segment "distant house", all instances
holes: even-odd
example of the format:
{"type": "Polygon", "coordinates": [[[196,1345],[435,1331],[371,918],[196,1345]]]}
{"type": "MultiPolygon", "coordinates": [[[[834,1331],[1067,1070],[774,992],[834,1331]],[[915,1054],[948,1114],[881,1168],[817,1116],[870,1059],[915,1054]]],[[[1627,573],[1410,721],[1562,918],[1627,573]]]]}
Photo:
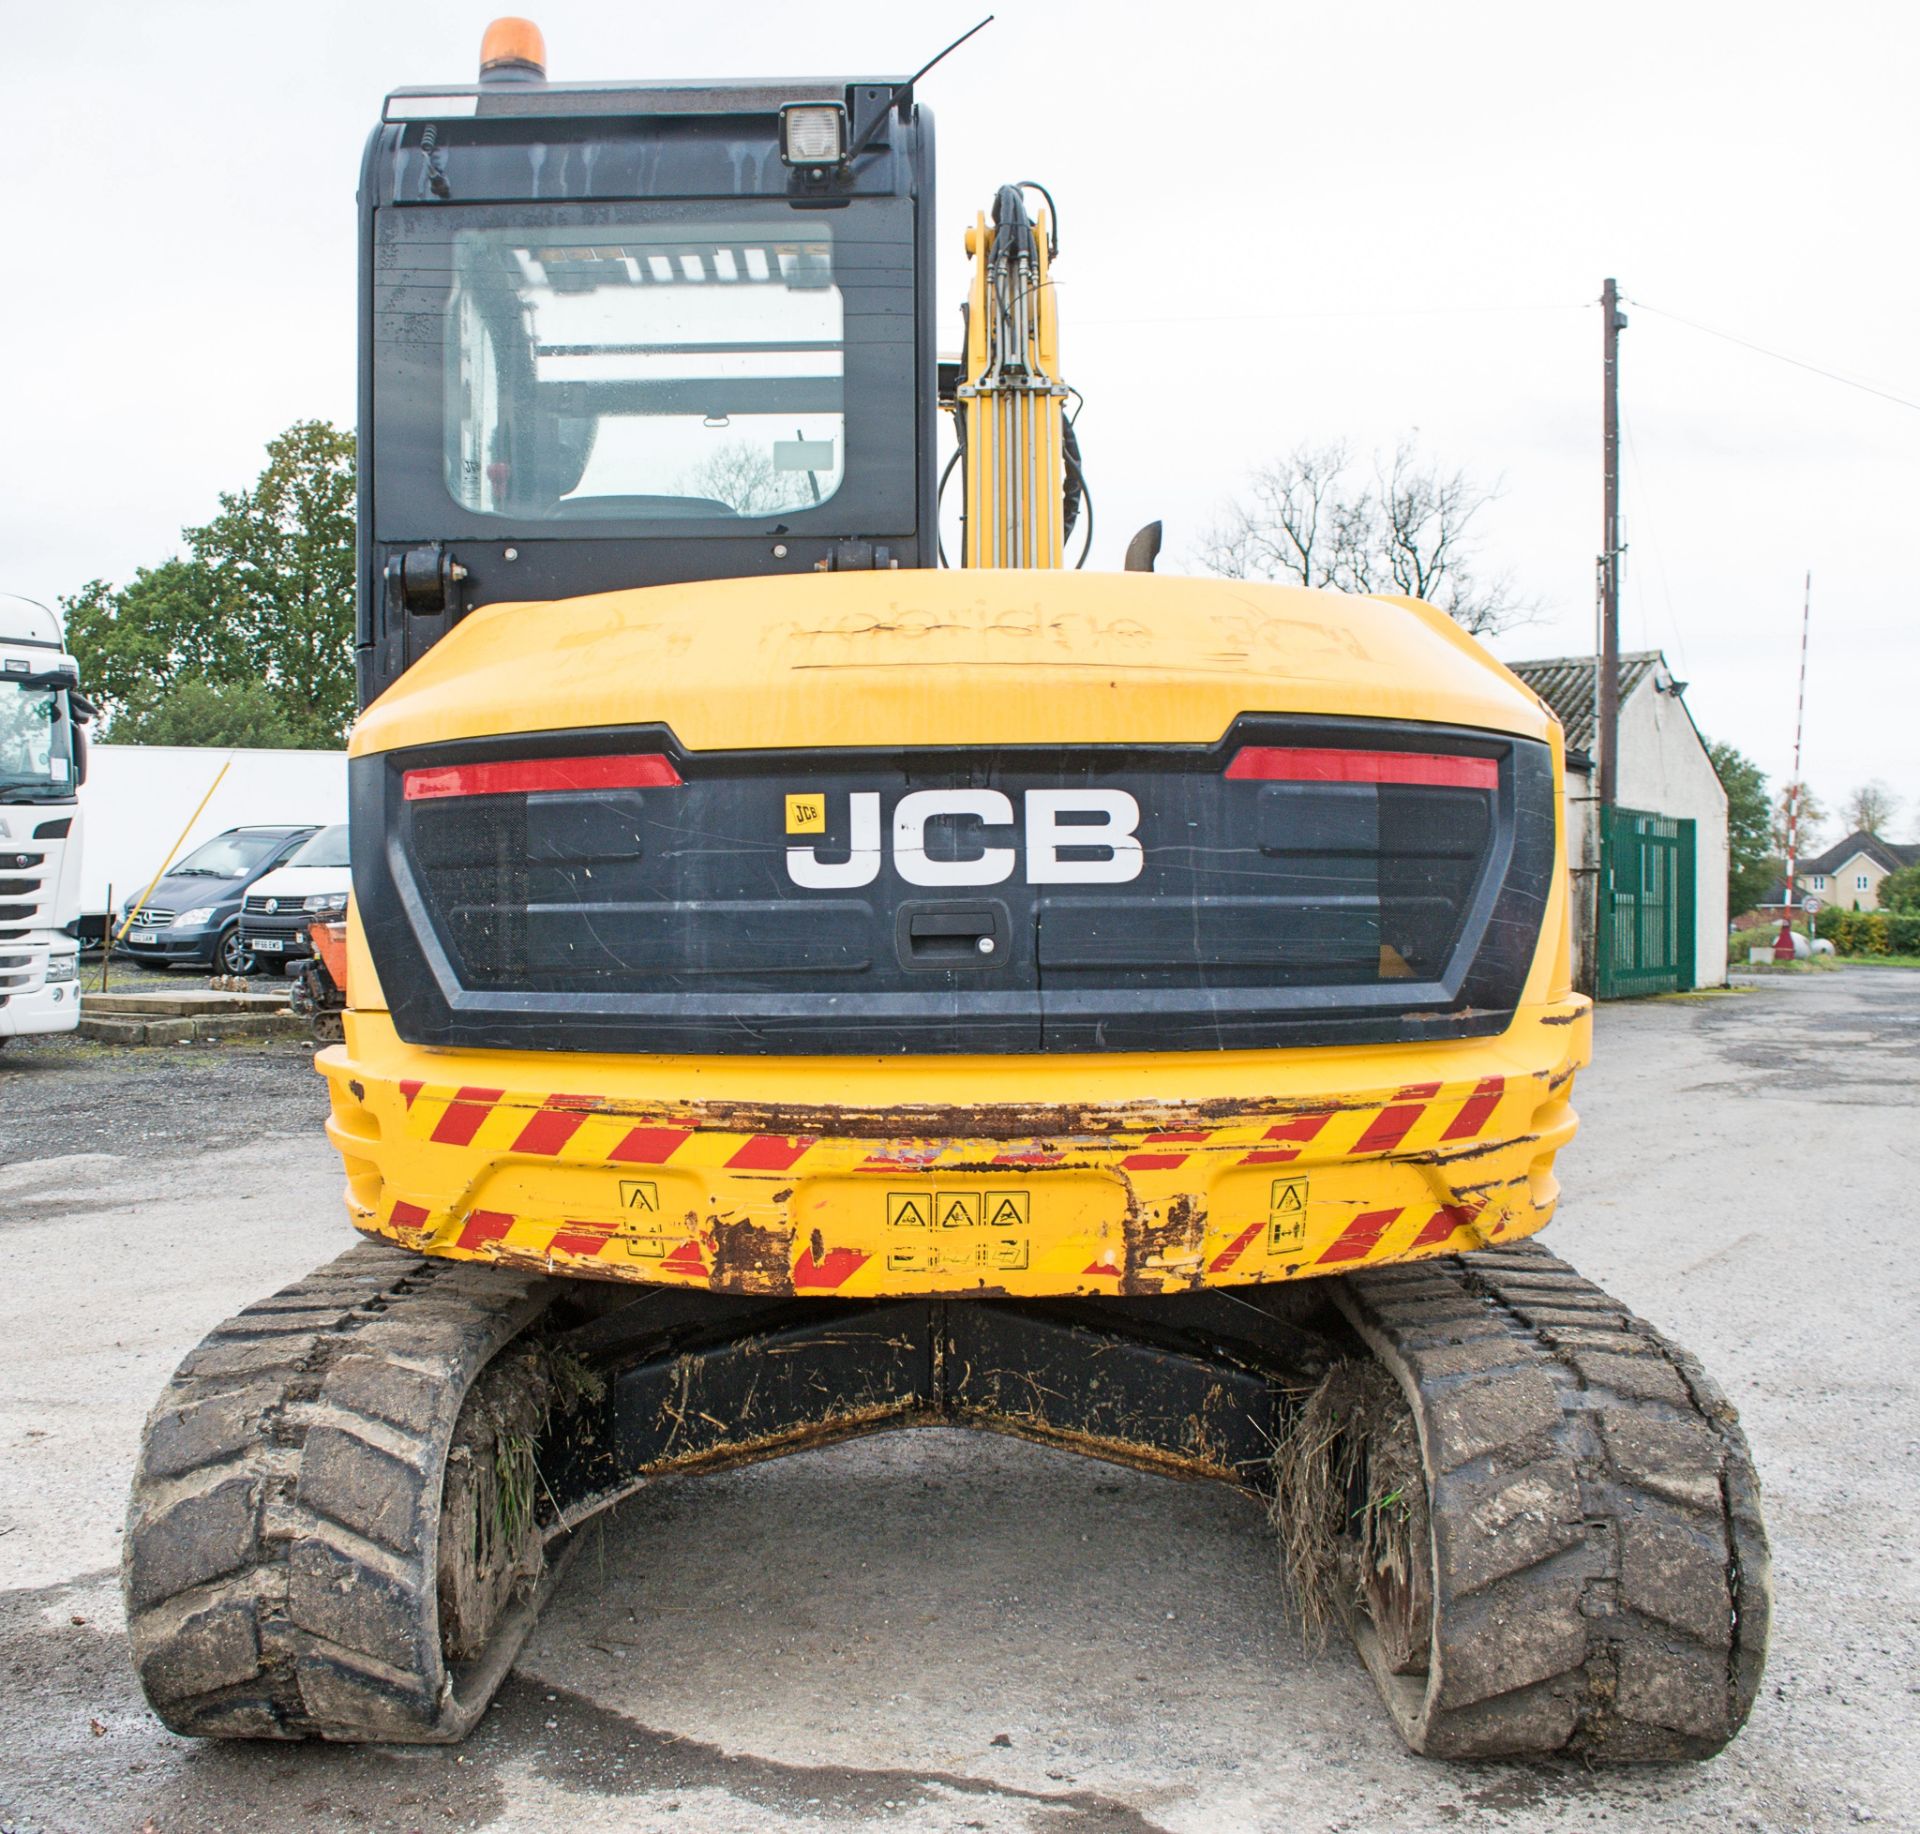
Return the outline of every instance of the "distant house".
{"type": "Polygon", "coordinates": [[[1726,980],[1729,848],[1726,795],[1676,680],[1661,651],[1620,655],[1617,804],[1609,835],[1599,819],[1596,749],[1598,666],[1593,655],[1513,663],[1507,666],[1555,713],[1565,733],[1568,849],[1572,875],[1575,976],[1578,987],[1607,996],[1722,984],[1726,980]]]}
{"type": "MultiPolygon", "coordinates": [[[[1890,873],[1920,863],[1920,843],[1891,843],[1865,831],[1856,831],[1818,855],[1797,863],[1795,905],[1810,896],[1819,900],[1822,906],[1864,911],[1878,908],[1880,884],[1890,873]]],[[[1770,915],[1777,915],[1784,900],[1784,881],[1775,880],[1761,908],[1770,915]]]]}

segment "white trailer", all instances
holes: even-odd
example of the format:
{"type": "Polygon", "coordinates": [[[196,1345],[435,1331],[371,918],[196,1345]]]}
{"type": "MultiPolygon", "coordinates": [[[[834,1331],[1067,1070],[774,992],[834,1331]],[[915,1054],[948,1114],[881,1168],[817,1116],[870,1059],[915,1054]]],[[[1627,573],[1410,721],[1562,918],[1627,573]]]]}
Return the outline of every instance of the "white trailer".
{"type": "Polygon", "coordinates": [[[347,820],[347,759],[344,750],[236,749],[102,744],[93,746],[80,801],[86,815],[88,843],[79,896],[90,935],[96,914],[108,915],[109,887],[116,910],[143,892],[170,857],[181,858],[204,841],[236,826],[310,823],[321,827],[347,820]]]}
{"type": "Polygon", "coordinates": [[[0,1044],[15,1035],[72,1030],[78,1021],[77,940],[81,867],[81,812],[75,796],[86,757],[79,720],[86,703],[75,704],[80,677],[57,614],[32,601],[0,593],[0,1044]]]}

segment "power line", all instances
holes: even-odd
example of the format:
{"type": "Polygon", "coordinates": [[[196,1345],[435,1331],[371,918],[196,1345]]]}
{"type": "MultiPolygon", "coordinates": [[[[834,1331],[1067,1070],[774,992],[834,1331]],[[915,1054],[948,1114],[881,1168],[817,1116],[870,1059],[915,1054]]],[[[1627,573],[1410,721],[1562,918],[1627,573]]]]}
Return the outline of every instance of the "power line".
{"type": "Polygon", "coordinates": [[[1074,326],[1216,323],[1322,319],[1365,319],[1369,318],[1565,312],[1589,309],[1592,302],[1567,302],[1547,304],[1458,304],[1412,307],[1329,308],[1221,314],[1178,314],[1132,317],[1075,317],[1074,326]]]}
{"type": "Polygon", "coordinates": [[[1920,411],[1920,403],[1840,373],[1758,344],[1744,338],[1650,304],[1643,299],[1635,298],[1630,302],[1639,309],[1671,320],[1746,349],[1915,411],[1920,411]]]}
{"type": "MultiPolygon", "coordinates": [[[[1637,483],[1640,509],[1659,576],[1667,613],[1667,620],[1682,667],[1688,674],[1692,672],[1671,591],[1670,577],[1655,527],[1651,508],[1652,494],[1643,464],[1639,458],[1631,418],[1623,403],[1621,420],[1634,477],[1637,483]]],[[[1636,571],[1632,576],[1636,594],[1645,608],[1647,598],[1636,571]]]]}

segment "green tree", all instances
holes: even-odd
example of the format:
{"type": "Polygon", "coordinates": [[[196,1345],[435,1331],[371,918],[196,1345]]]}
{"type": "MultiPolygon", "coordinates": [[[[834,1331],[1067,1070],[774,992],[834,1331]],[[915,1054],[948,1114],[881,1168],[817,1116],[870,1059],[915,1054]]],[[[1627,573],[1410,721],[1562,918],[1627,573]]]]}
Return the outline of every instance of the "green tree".
{"type": "Polygon", "coordinates": [[[97,579],[62,600],[71,641],[89,690],[109,713],[106,737],[129,738],[167,731],[170,743],[338,745],[354,712],[353,642],[355,462],[353,436],[322,421],[304,421],[269,442],[267,464],[250,490],[221,494],[219,515],[182,533],[190,555],[143,569],[122,589],[97,579]],[[278,709],[280,720],[263,723],[262,694],[278,709]],[[189,683],[221,690],[218,694],[176,695],[189,683]],[[282,732],[290,737],[237,738],[225,734],[282,732]],[[211,724],[195,738],[191,720],[203,714],[211,724]]]}
{"type": "Polygon", "coordinates": [[[215,682],[186,677],[150,696],[124,703],[112,719],[108,735],[112,742],[160,745],[265,748],[291,748],[302,744],[302,736],[281,700],[268,685],[257,681],[215,682]]]}
{"type": "Polygon", "coordinates": [[[256,678],[270,683],[306,744],[329,744],[343,739],[354,714],[355,437],[321,420],[298,422],[268,445],[268,464],[250,491],[221,495],[221,514],[210,523],[185,531],[196,562],[216,574],[256,678]]]}
{"type": "Polygon", "coordinates": [[[1765,774],[1729,742],[1709,742],[1709,755],[1728,798],[1729,853],[1728,914],[1737,915],[1756,907],[1781,869],[1773,853],[1771,811],[1765,774]]]}
{"type": "Polygon", "coordinates": [[[1878,895],[1879,904],[1883,909],[1905,914],[1920,915],[1920,864],[1908,866],[1888,875],[1880,884],[1878,895]]]}
{"type": "Polygon", "coordinates": [[[70,644],[80,664],[89,695],[110,712],[152,695],[177,680],[227,681],[245,679],[249,665],[237,630],[221,605],[216,576],[196,561],[173,559],[151,568],[139,568],[129,586],[116,590],[98,578],[62,601],[70,644]]]}

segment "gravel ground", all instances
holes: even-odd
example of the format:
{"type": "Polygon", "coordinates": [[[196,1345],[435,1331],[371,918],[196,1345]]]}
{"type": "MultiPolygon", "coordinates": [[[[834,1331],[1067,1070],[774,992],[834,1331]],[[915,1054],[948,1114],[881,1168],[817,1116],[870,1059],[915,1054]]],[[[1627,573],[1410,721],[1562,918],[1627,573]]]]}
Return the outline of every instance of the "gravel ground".
{"type": "Polygon", "coordinates": [[[1853,969],[1767,981],[1745,992],[1605,1009],[1551,1245],[1700,1353],[1742,1409],[1767,1491],[1778,1600],[1773,1658],[1749,1729],[1712,1764],[1635,1772],[1425,1763],[1404,1753],[1357,1662],[1343,1647],[1308,1656],[1285,1627],[1275,1563],[1256,1505],[1222,1488],[1150,1477],[1016,1442],[934,1430],[858,1442],[643,1492],[588,1544],[482,1729],[459,1750],[206,1746],[171,1738],[145,1711],[128,1669],[114,1573],[125,1484],[142,1415],[172,1365],[208,1325],[343,1246],[337,1167],[316,1128],[324,1097],[302,1048],[180,1047],[137,1052],[20,1044],[0,1062],[0,1217],[13,1302],[0,1360],[0,1829],[26,1834],[285,1829],[561,1831],[830,1829],[1095,1831],[1712,1829],[1920,1828],[1920,1609],[1913,1240],[1920,1218],[1920,973],[1853,969]]]}
{"type": "MultiPolygon", "coordinates": [[[[103,1045],[68,1034],[10,1040],[0,1056],[0,1167],[19,1159],[51,1159],[109,1151],[125,1159],[144,1159],[246,1144],[271,1134],[317,1132],[328,1107],[324,1081],[309,1069],[317,1044],[294,1039],[179,1044],[152,1048],[103,1045]]],[[[206,976],[115,961],[109,983],[113,993],[183,992],[206,987],[206,976]]],[[[251,991],[286,993],[289,984],[276,974],[250,977],[251,991]]],[[[83,963],[83,983],[90,992],[101,984],[98,955],[83,963]]]]}

